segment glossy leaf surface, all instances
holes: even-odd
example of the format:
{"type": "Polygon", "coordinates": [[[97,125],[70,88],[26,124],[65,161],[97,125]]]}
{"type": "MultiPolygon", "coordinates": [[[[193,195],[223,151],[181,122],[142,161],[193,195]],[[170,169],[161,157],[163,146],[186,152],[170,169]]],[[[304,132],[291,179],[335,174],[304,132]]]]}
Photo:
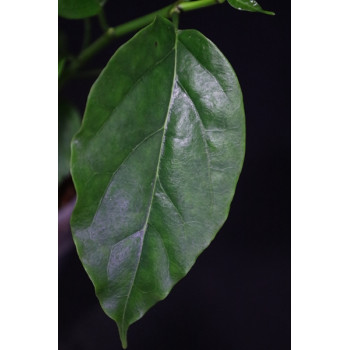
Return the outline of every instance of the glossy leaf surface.
{"type": "Polygon", "coordinates": [[[69,175],[70,171],[71,141],[74,135],[78,130],[81,123],[81,119],[78,111],[75,107],[70,104],[66,102],[60,101],[58,109],[58,183],[61,183],[64,178],[69,175]]]}
{"type": "Polygon", "coordinates": [[[229,63],[213,43],[195,30],[176,31],[168,20],[157,18],[153,23],[138,33],[115,53],[93,86],[89,95],[82,127],[72,143],[72,173],[77,193],[77,202],[71,222],[75,243],[82,262],[95,286],[96,293],[105,312],[117,322],[123,347],[126,347],[126,335],[128,327],[143,316],[150,307],[167,296],[174,284],[186,275],[198,256],[210,243],[226,219],[243,163],[245,144],[245,123],[242,96],[237,78],[229,63]]]}
{"type": "Polygon", "coordinates": [[[239,10],[242,10],[252,12],[258,12],[270,15],[275,15],[275,13],[270,11],[266,11],[254,0],[228,0],[228,3],[233,7],[239,10]]]}
{"type": "Polygon", "coordinates": [[[90,17],[95,15],[99,13],[104,2],[103,0],[58,0],[58,12],[59,16],[70,19],[78,19],[90,17]]]}

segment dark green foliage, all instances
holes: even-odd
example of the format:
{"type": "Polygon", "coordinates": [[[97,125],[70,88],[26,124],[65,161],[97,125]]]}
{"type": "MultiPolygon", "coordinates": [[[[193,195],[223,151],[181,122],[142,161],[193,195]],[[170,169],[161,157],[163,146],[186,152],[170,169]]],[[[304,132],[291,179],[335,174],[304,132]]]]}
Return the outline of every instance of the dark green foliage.
{"type": "Polygon", "coordinates": [[[158,17],[154,23],[142,30],[117,50],[93,86],[88,99],[82,127],[72,142],[72,174],[77,193],[77,203],[71,221],[74,239],[80,258],[96,289],[96,293],[105,312],[117,322],[123,346],[127,345],[126,337],[128,327],[143,316],[150,307],[167,296],[174,284],[186,275],[198,256],[210,243],[226,219],[243,163],[245,144],[245,126],[242,96],[237,78],[229,63],[213,43],[195,30],[176,31],[171,22],[158,17]]]}
{"type": "Polygon", "coordinates": [[[227,0],[230,5],[235,8],[239,10],[242,10],[252,12],[259,12],[265,14],[272,15],[276,14],[274,12],[268,11],[263,10],[261,6],[254,0],[227,0]]]}
{"type": "Polygon", "coordinates": [[[65,63],[65,58],[60,58],[58,61],[58,77],[59,79],[63,71],[65,63]]]}
{"type": "MultiPolygon", "coordinates": [[[[59,116],[58,125],[58,182],[61,183],[64,178],[70,174],[70,161],[71,151],[70,153],[71,140],[73,136],[78,130],[80,126],[81,122],[79,113],[76,108],[69,103],[60,101],[58,111],[58,118],[59,116]]],[[[59,76],[60,74],[60,63],[59,65],[59,76]]]]}
{"type": "Polygon", "coordinates": [[[70,19],[79,19],[93,16],[99,13],[102,5],[105,1],[97,0],[58,0],[58,14],[62,17],[70,19]]]}

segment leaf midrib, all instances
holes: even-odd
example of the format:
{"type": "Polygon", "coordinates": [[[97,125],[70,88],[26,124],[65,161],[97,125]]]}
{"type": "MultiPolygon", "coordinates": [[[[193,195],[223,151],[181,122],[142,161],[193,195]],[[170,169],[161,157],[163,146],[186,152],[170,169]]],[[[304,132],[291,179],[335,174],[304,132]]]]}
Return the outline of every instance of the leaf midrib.
{"type": "Polygon", "coordinates": [[[153,187],[147,214],[143,228],[140,230],[144,233],[141,236],[141,247],[137,263],[134,274],[126,300],[124,306],[122,320],[121,333],[126,337],[125,326],[125,315],[130,296],[133,288],[139,266],[143,249],[143,243],[150,216],[154,198],[157,181],[159,177],[159,171],[160,165],[165,143],[165,139],[167,127],[169,119],[171,112],[171,107],[173,103],[174,97],[174,88],[176,83],[177,69],[177,51],[178,35],[179,34],[175,33],[174,58],[174,71],[169,103],[167,113],[163,127],[163,134],[161,140],[161,144],[158,157],[156,172],[153,183],[153,187]]]}
{"type": "Polygon", "coordinates": [[[93,137],[97,137],[101,132],[110,118],[114,115],[115,111],[119,108],[121,104],[129,95],[135,88],[142,81],[146,74],[150,73],[151,72],[160,64],[167,59],[174,50],[173,46],[162,58],[157,61],[143,72],[130,87],[125,93],[122,97],[118,103],[112,110],[109,114],[108,116],[99,127],[97,131],[95,133],[93,137]]]}

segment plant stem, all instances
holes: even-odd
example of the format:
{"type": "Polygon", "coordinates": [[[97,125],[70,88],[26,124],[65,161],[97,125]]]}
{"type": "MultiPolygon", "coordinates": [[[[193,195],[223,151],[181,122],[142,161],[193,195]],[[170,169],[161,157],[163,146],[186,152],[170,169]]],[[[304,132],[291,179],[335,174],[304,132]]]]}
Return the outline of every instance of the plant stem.
{"type": "Polygon", "coordinates": [[[206,7],[223,3],[226,1],[224,0],[197,0],[199,1],[186,2],[182,3],[177,6],[177,8],[184,12],[195,10],[206,7]]]}
{"type": "Polygon", "coordinates": [[[89,46],[82,51],[78,57],[74,60],[64,76],[59,83],[59,89],[63,86],[65,82],[71,78],[74,74],[94,56],[116,39],[135,31],[147,25],[153,21],[156,16],[161,16],[169,19],[175,15],[175,26],[177,19],[177,14],[181,11],[186,12],[225,2],[225,0],[205,0],[189,1],[179,0],[174,3],[151,13],[115,27],[114,28],[110,28],[99,38],[89,46]]]}
{"type": "Polygon", "coordinates": [[[89,59],[95,55],[110,43],[115,37],[114,29],[113,28],[109,28],[104,34],[84,50],[82,51],[76,60],[72,62],[71,68],[70,70],[71,72],[75,71],[83,66],[89,59]]]}
{"type": "Polygon", "coordinates": [[[72,64],[69,70],[68,74],[71,75],[80,68],[84,65],[94,56],[113,41],[118,38],[135,31],[143,27],[152,22],[157,15],[169,18],[171,10],[176,6],[177,6],[178,2],[163,8],[159,10],[136,19],[113,28],[110,28],[99,38],[84,50],[80,54],[77,58],[72,64]]]}
{"type": "Polygon", "coordinates": [[[174,26],[177,30],[179,26],[179,12],[181,11],[177,10],[179,11],[174,11],[172,15],[172,21],[174,25],[174,26]]]}
{"type": "Polygon", "coordinates": [[[133,32],[145,26],[153,21],[156,16],[160,16],[164,17],[169,18],[171,17],[171,13],[173,8],[176,7],[179,2],[178,0],[175,4],[172,4],[165,7],[161,9],[146,15],[133,20],[124,24],[118,26],[114,28],[115,33],[116,37],[120,37],[127,34],[131,32],[133,32]]]}
{"type": "Polygon", "coordinates": [[[98,19],[100,26],[103,31],[107,31],[109,28],[109,27],[104,10],[102,9],[104,8],[102,8],[98,15],[98,19]]]}

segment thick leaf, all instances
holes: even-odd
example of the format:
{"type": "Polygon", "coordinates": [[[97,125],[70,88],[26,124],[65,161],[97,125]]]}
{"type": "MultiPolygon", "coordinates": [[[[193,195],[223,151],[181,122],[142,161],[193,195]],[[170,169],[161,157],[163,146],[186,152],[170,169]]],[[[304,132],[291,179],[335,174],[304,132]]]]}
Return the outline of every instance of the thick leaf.
{"type": "Polygon", "coordinates": [[[229,4],[233,7],[239,10],[241,10],[253,12],[258,12],[270,15],[275,15],[275,13],[270,11],[267,11],[263,10],[261,6],[254,0],[228,0],[229,4]]]}
{"type": "Polygon", "coordinates": [[[229,63],[218,49],[199,32],[192,30],[176,31],[170,22],[158,17],[154,23],[142,30],[116,52],[92,88],[88,100],[82,127],[72,142],[72,173],[78,196],[71,222],[75,243],[82,262],[95,286],[96,293],[105,312],[117,322],[123,346],[126,347],[126,335],[129,325],[141,318],[150,307],[167,296],[173,285],[186,275],[198,256],[210,243],[226,219],[243,162],[245,145],[245,124],[242,97],[238,81],[229,63]]]}
{"type": "Polygon", "coordinates": [[[104,4],[105,0],[58,0],[58,12],[59,16],[64,17],[70,19],[78,19],[90,17],[95,15],[99,13],[103,4],[104,4]]]}
{"type": "Polygon", "coordinates": [[[58,110],[58,183],[60,183],[65,177],[69,175],[70,171],[70,154],[71,156],[70,146],[72,138],[79,128],[81,123],[81,119],[79,113],[75,107],[70,104],[66,102],[60,102],[58,110]]]}

